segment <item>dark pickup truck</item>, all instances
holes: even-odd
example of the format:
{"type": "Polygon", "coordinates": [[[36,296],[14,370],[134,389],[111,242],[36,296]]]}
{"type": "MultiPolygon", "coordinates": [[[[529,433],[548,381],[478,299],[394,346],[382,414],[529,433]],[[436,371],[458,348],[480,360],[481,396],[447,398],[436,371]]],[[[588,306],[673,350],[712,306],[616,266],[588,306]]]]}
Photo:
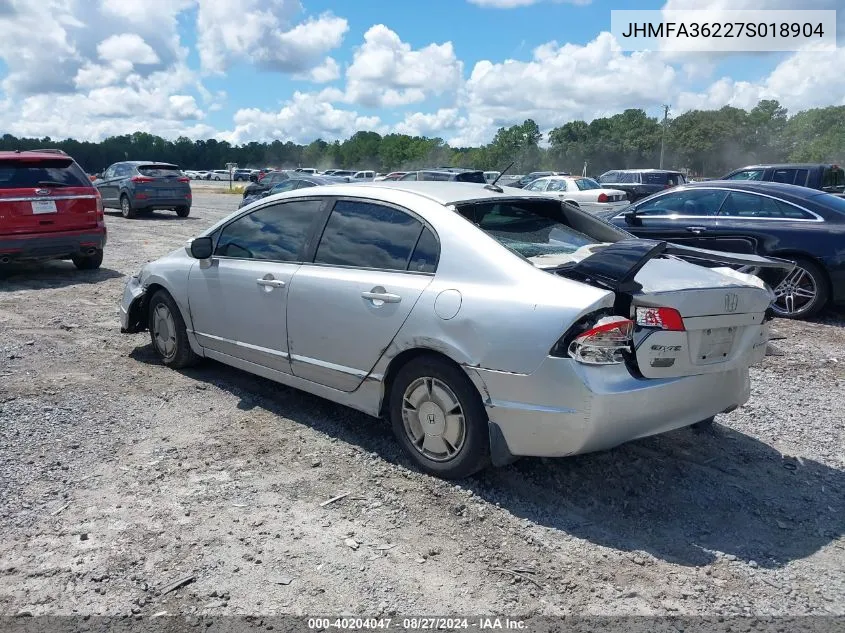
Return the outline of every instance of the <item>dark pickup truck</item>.
{"type": "Polygon", "coordinates": [[[605,188],[620,190],[625,192],[630,202],[634,202],[660,191],[687,183],[683,173],[671,170],[649,169],[628,169],[626,170],[612,170],[604,173],[598,178],[598,182],[605,188]]]}
{"type": "Polygon", "coordinates": [[[733,180],[775,182],[798,185],[842,196],[845,195],[845,171],[837,165],[831,164],[768,164],[748,166],[735,170],[724,176],[721,180],[733,180]]]}

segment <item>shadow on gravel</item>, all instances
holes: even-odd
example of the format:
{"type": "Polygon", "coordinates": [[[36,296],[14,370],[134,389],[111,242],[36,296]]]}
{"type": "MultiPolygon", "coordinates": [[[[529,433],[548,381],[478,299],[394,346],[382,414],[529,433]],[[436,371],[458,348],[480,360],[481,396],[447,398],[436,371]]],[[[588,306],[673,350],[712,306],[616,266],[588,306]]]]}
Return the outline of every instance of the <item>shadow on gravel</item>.
{"type": "Polygon", "coordinates": [[[138,211],[136,216],[131,219],[124,219],[119,211],[116,212],[113,208],[104,212],[106,216],[128,222],[156,220],[177,220],[181,222],[198,220],[199,218],[190,215],[185,218],[180,218],[175,212],[164,210],[150,212],[138,211]]]}
{"type": "MultiPolygon", "coordinates": [[[[779,568],[794,560],[806,558],[845,534],[845,472],[811,460],[792,458],[749,436],[718,424],[708,431],[685,429],[627,444],[610,451],[562,459],[523,459],[506,468],[488,470],[460,484],[487,502],[498,505],[514,515],[560,532],[620,551],[646,552],[661,560],[687,566],[703,566],[719,558],[719,552],[769,568],[779,568]]],[[[249,410],[258,407],[374,453],[389,462],[410,467],[384,422],[322,399],[214,362],[181,372],[197,381],[214,385],[239,397],[238,409],[249,410]]],[[[137,348],[129,355],[141,363],[160,364],[150,345],[137,348]]]]}
{"type": "Polygon", "coordinates": [[[69,261],[54,260],[45,262],[37,262],[13,263],[0,266],[0,293],[32,289],[40,289],[57,288],[81,284],[92,284],[124,276],[117,271],[102,267],[96,270],[79,270],[69,261]]]}

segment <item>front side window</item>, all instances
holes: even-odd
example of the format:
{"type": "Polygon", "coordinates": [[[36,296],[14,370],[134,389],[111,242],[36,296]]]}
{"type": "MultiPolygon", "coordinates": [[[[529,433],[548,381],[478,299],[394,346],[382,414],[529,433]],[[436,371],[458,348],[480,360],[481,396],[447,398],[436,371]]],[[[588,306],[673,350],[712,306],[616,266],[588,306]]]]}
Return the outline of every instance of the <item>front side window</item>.
{"type": "Polygon", "coordinates": [[[307,239],[319,217],[323,202],[318,200],[297,200],[269,205],[239,218],[223,228],[214,254],[218,256],[247,259],[269,260],[286,262],[301,261],[302,253],[307,239]]]}
{"type": "Polygon", "coordinates": [[[399,210],[378,204],[364,201],[339,200],[334,207],[325,228],[315,256],[315,263],[390,270],[406,270],[423,228],[422,223],[410,215],[399,210]]]}
{"type": "Polygon", "coordinates": [[[721,206],[726,196],[725,192],[718,190],[691,189],[664,195],[643,201],[635,209],[638,216],[669,216],[673,215],[690,216],[711,216],[716,214],[721,206]]]}
{"type": "Polygon", "coordinates": [[[612,171],[601,175],[599,178],[599,183],[611,183],[618,182],[617,177],[617,172],[612,172],[612,171]]]}
{"type": "Polygon", "coordinates": [[[400,180],[405,181],[416,181],[417,179],[417,172],[409,172],[400,178],[400,180]]]}

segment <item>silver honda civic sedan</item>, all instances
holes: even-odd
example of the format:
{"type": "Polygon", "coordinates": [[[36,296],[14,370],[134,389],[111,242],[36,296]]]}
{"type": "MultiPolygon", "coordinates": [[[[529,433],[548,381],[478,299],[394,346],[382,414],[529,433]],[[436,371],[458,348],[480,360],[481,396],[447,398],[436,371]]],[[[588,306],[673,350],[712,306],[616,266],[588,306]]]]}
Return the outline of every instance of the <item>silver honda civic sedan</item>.
{"type": "Polygon", "coordinates": [[[240,209],[169,255],[146,265],[126,284],[121,307],[122,332],[150,331],[153,347],[165,365],[180,369],[206,357],[389,420],[399,443],[419,468],[445,478],[463,478],[489,465],[507,464],[520,456],[566,456],[613,447],[626,441],[709,420],[744,403],[749,395],[749,367],[765,355],[773,293],[761,280],[736,270],[743,266],[792,267],[791,263],[751,256],[726,254],[636,238],[579,209],[539,194],[471,183],[441,182],[382,182],[309,188],[275,195],[240,209]]]}

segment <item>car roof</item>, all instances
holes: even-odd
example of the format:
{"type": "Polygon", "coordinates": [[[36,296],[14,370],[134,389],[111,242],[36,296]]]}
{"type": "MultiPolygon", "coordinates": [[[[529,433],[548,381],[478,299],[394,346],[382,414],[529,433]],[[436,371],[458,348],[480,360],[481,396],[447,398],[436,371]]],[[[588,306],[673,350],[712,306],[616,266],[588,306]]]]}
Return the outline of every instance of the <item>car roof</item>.
{"type": "MultiPolygon", "coordinates": [[[[484,184],[452,181],[378,181],[374,182],[353,183],[332,185],[324,191],[314,188],[297,190],[293,192],[302,195],[329,195],[366,197],[370,191],[375,198],[379,191],[403,192],[427,199],[445,206],[470,202],[504,199],[535,198],[545,200],[551,199],[544,194],[514,189],[506,190],[501,193],[487,188],[484,184]]],[[[279,195],[288,196],[291,192],[279,195]]]]}
{"type": "Polygon", "coordinates": [[[791,184],[757,181],[713,180],[690,183],[672,189],[671,191],[701,188],[713,188],[728,189],[766,194],[805,200],[823,195],[830,195],[815,189],[791,184]]]}
{"type": "Polygon", "coordinates": [[[824,167],[838,167],[838,165],[830,163],[781,163],[777,164],[759,164],[749,165],[732,170],[732,172],[748,169],[764,169],[773,168],[771,169],[801,168],[805,169],[809,168],[824,167]]]}
{"type": "Polygon", "coordinates": [[[635,169],[617,169],[607,170],[610,172],[637,173],[662,173],[680,174],[684,173],[677,170],[658,169],[648,168],[637,168],[635,169]]]}

